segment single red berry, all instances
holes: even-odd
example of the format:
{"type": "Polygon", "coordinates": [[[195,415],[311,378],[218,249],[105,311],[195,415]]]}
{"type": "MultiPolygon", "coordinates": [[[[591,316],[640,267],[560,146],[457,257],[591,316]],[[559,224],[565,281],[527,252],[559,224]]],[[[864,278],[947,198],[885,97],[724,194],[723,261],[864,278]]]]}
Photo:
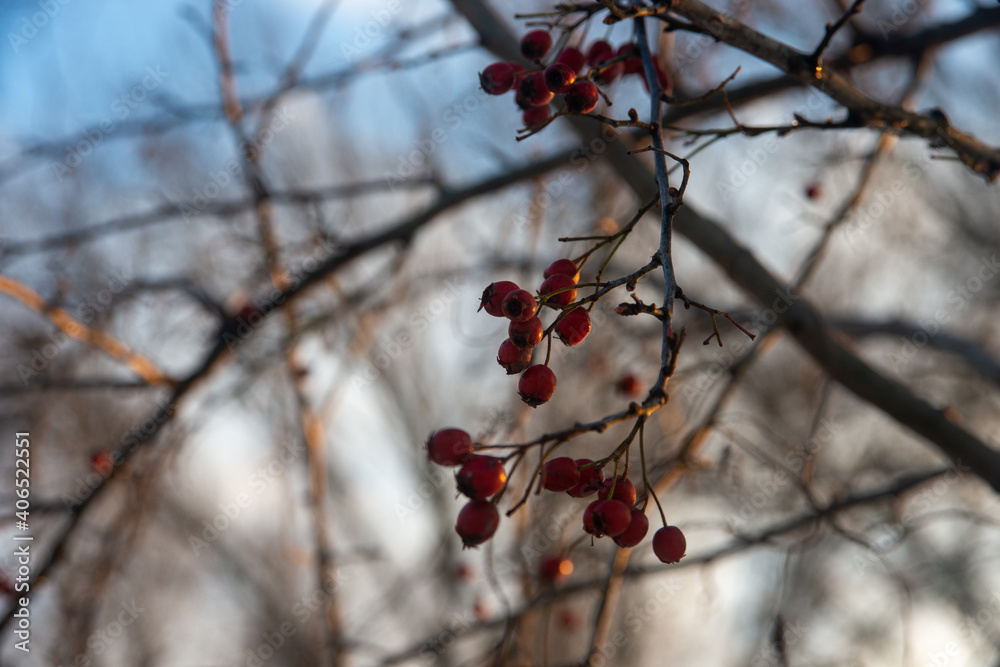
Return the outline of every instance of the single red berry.
{"type": "Polygon", "coordinates": [[[460,492],[474,500],[480,500],[490,497],[502,489],[507,481],[507,477],[502,460],[496,457],[481,455],[475,455],[466,462],[459,471],[456,476],[457,485],[460,492]]]}
{"type": "Polygon", "coordinates": [[[562,274],[570,276],[576,282],[579,276],[579,269],[573,261],[568,259],[560,259],[553,262],[545,269],[543,274],[544,278],[548,278],[556,274],[562,274]]]}
{"type": "Polygon", "coordinates": [[[537,345],[542,341],[544,334],[544,328],[540,319],[536,316],[526,321],[511,321],[508,330],[509,340],[517,347],[522,349],[529,350],[537,345]]]}
{"type": "Polygon", "coordinates": [[[634,374],[628,373],[620,378],[616,383],[616,389],[623,394],[630,397],[638,396],[642,392],[642,387],[640,381],[634,374]]]}
{"type": "Polygon", "coordinates": [[[530,107],[522,112],[522,121],[526,127],[531,127],[542,124],[551,117],[551,108],[547,105],[544,106],[530,107]]]}
{"type": "Polygon", "coordinates": [[[532,407],[536,407],[548,401],[554,393],[556,385],[556,377],[553,371],[544,365],[536,364],[526,369],[519,380],[518,387],[519,394],[523,402],[532,407]]]}
{"type": "Polygon", "coordinates": [[[106,477],[112,473],[114,469],[114,458],[108,451],[99,451],[92,456],[91,464],[94,470],[103,477],[106,477]]]}
{"type": "Polygon", "coordinates": [[[546,87],[554,93],[563,93],[567,92],[576,79],[576,74],[569,66],[563,63],[555,62],[544,70],[544,75],[546,87]]]}
{"type": "Polygon", "coordinates": [[[603,482],[598,494],[599,498],[617,500],[625,504],[630,507],[635,504],[637,495],[633,484],[627,477],[617,477],[603,482]],[[612,486],[615,487],[612,493],[612,486]]]}
{"type": "Polygon", "coordinates": [[[620,547],[626,548],[633,547],[641,543],[648,531],[649,524],[648,519],[643,511],[635,508],[631,508],[631,518],[628,529],[621,534],[613,538],[616,544],[620,547]]]}
{"type": "Polygon", "coordinates": [[[494,615],[494,609],[492,605],[488,600],[482,599],[476,601],[474,608],[474,614],[478,622],[484,623],[492,619],[494,615]]]}
{"type": "Polygon", "coordinates": [[[619,79],[624,73],[624,63],[620,61],[610,64],[602,64],[599,72],[595,77],[596,81],[604,85],[609,85],[619,79]]]}
{"type": "Polygon", "coordinates": [[[587,336],[591,330],[591,320],[588,311],[582,308],[578,308],[564,315],[557,323],[555,327],[555,332],[563,343],[568,346],[575,346],[582,342],[587,336]]]}
{"type": "Polygon", "coordinates": [[[474,576],[474,571],[472,567],[464,563],[458,563],[454,569],[454,574],[457,579],[464,582],[469,582],[473,580],[474,576]]]}
{"type": "Polygon", "coordinates": [[[500,520],[499,513],[493,504],[485,500],[473,500],[465,505],[459,513],[456,522],[456,531],[462,539],[464,547],[469,548],[481,544],[492,537],[498,528],[500,520]]]}
{"type": "Polygon", "coordinates": [[[567,491],[577,486],[580,480],[580,473],[576,461],[568,457],[558,457],[545,462],[542,472],[542,486],[547,490],[555,492],[567,491]]]}
{"type": "Polygon", "coordinates": [[[591,503],[584,512],[584,531],[597,536],[607,535],[614,537],[622,534],[627,530],[631,519],[631,508],[616,500],[606,500],[600,499],[591,503]]]}
{"type": "Polygon", "coordinates": [[[615,53],[615,57],[619,58],[624,57],[625,59],[623,63],[625,74],[637,74],[643,70],[643,65],[638,47],[635,43],[630,42],[621,45],[615,53]]]}
{"type": "Polygon", "coordinates": [[[534,317],[537,310],[537,304],[533,295],[526,290],[520,289],[511,292],[506,295],[501,303],[501,308],[504,316],[513,321],[525,321],[534,317]]]}
{"type": "Polygon", "coordinates": [[[545,556],[540,562],[539,567],[541,578],[549,583],[556,584],[560,583],[570,576],[573,570],[573,564],[571,560],[562,556],[557,555],[545,556]]]}
{"type": "Polygon", "coordinates": [[[681,530],[675,526],[667,526],[660,529],[654,534],[652,542],[654,554],[664,563],[675,563],[680,561],[684,556],[686,552],[686,540],[681,530]]]}
{"type": "Polygon", "coordinates": [[[430,436],[427,443],[427,451],[429,460],[441,466],[457,466],[470,460],[473,455],[473,449],[471,437],[463,430],[455,428],[445,428],[437,431],[430,436]]]}
{"type": "Polygon", "coordinates": [[[586,62],[584,54],[578,49],[574,47],[566,47],[556,57],[555,62],[561,63],[567,65],[575,74],[579,74],[583,68],[586,62]]]}
{"type": "Polygon", "coordinates": [[[567,630],[575,630],[583,624],[580,615],[575,610],[568,608],[561,610],[558,619],[560,625],[567,630]]]}
{"type": "Polygon", "coordinates": [[[250,324],[255,327],[264,318],[264,314],[257,302],[251,299],[245,302],[237,313],[236,318],[250,324]]]}
{"type": "Polygon", "coordinates": [[[513,87],[515,71],[513,67],[507,63],[494,63],[485,68],[479,75],[480,84],[483,90],[490,95],[501,95],[507,92],[513,87]]]}
{"type": "Polygon", "coordinates": [[[577,289],[572,289],[576,284],[572,277],[562,274],[555,274],[545,279],[539,290],[541,295],[554,294],[551,298],[547,299],[545,303],[553,307],[556,305],[568,305],[576,301],[577,289]]]}
{"type": "Polygon", "coordinates": [[[521,80],[518,91],[523,104],[530,106],[543,106],[549,103],[554,97],[553,92],[546,87],[544,74],[541,72],[534,72],[527,75],[521,80]]]}
{"type": "Polygon", "coordinates": [[[570,496],[580,498],[589,496],[597,492],[600,488],[604,480],[603,470],[596,465],[586,466],[594,462],[590,459],[577,459],[575,462],[580,472],[580,476],[578,484],[567,491],[570,496]]]}
{"type": "Polygon", "coordinates": [[[587,64],[594,68],[598,67],[606,61],[614,57],[614,49],[606,40],[597,40],[591,44],[587,51],[586,58],[587,64]]]}
{"type": "Polygon", "coordinates": [[[523,35],[520,45],[522,55],[528,60],[535,61],[542,59],[549,51],[552,45],[552,38],[549,32],[542,30],[535,30],[523,35]]]}
{"type": "Polygon", "coordinates": [[[511,292],[519,289],[516,283],[509,281],[500,281],[489,284],[484,291],[481,298],[481,302],[479,310],[485,309],[488,314],[495,317],[504,317],[502,306],[503,299],[511,292]]]}
{"type": "Polygon", "coordinates": [[[599,93],[595,84],[590,81],[585,80],[574,83],[564,97],[568,110],[572,113],[589,113],[595,109],[599,100],[599,93]]]}
{"type": "Polygon", "coordinates": [[[497,361],[506,371],[508,375],[518,374],[530,365],[531,355],[530,349],[523,349],[516,346],[510,339],[506,339],[501,345],[499,349],[497,361]]]}
{"type": "Polygon", "coordinates": [[[819,183],[811,183],[806,187],[805,193],[808,198],[812,200],[817,200],[821,199],[824,195],[824,191],[822,187],[819,183]]]}

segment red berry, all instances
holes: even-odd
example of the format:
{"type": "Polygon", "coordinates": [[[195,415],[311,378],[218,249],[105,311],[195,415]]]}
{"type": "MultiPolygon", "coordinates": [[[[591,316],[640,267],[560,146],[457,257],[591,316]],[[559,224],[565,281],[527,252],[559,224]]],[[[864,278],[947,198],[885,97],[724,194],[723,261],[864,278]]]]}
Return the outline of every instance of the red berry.
{"type": "Polygon", "coordinates": [[[600,72],[594,77],[598,82],[605,85],[608,85],[621,78],[624,72],[624,62],[616,62],[609,65],[602,65],[600,72]]]}
{"type": "Polygon", "coordinates": [[[567,65],[575,74],[579,74],[585,64],[585,58],[582,52],[578,49],[574,47],[566,47],[556,57],[555,62],[567,65]]]}
{"type": "Polygon", "coordinates": [[[456,531],[462,539],[464,547],[474,547],[486,541],[495,533],[500,521],[499,513],[493,504],[484,500],[473,500],[465,505],[459,513],[456,522],[456,531]]]}
{"type": "Polygon", "coordinates": [[[468,433],[463,430],[455,428],[444,428],[431,435],[427,443],[428,458],[433,462],[442,466],[457,466],[471,459],[473,454],[472,440],[468,433]]]}
{"type": "Polygon", "coordinates": [[[641,392],[642,388],[639,379],[633,374],[629,373],[621,377],[616,383],[617,390],[627,396],[632,397],[638,396],[641,392]]]}
{"type": "Polygon", "coordinates": [[[660,529],[654,534],[652,542],[653,546],[653,551],[660,560],[665,563],[675,563],[680,561],[684,556],[686,552],[686,540],[681,530],[675,526],[667,526],[660,529]]]}
{"type": "Polygon", "coordinates": [[[580,480],[580,472],[575,461],[568,457],[560,457],[546,461],[542,473],[542,486],[547,490],[555,492],[567,491],[577,486],[580,480]]]}
{"type": "Polygon", "coordinates": [[[242,305],[236,316],[237,319],[242,320],[254,326],[255,326],[263,319],[264,313],[258,304],[253,300],[249,300],[242,305]]]}
{"type": "Polygon", "coordinates": [[[531,127],[542,124],[551,117],[551,111],[548,105],[542,106],[530,107],[522,112],[522,121],[526,127],[531,127]]]}
{"type": "Polygon", "coordinates": [[[617,545],[624,548],[633,547],[641,543],[648,531],[649,523],[647,518],[644,512],[635,508],[631,508],[631,518],[628,529],[621,534],[613,538],[617,545]]]}
{"type": "Polygon", "coordinates": [[[608,498],[619,501],[630,507],[635,504],[637,494],[633,484],[627,477],[618,477],[613,479],[609,479],[603,482],[599,491],[599,498],[608,498]],[[615,488],[612,494],[612,484],[615,488]]]}
{"type": "Polygon", "coordinates": [[[552,45],[552,38],[548,31],[542,30],[535,30],[523,35],[520,45],[522,55],[528,60],[535,61],[545,57],[552,45]]]}
{"type": "Polygon", "coordinates": [[[582,308],[578,308],[568,313],[558,321],[555,327],[555,332],[563,343],[568,346],[575,346],[584,340],[591,330],[591,321],[588,311],[582,308]]]}
{"type": "Polygon", "coordinates": [[[537,316],[525,321],[512,321],[509,326],[508,330],[509,340],[517,347],[522,349],[529,350],[537,345],[542,341],[544,334],[544,329],[541,321],[537,316]]]}
{"type": "Polygon", "coordinates": [[[456,479],[459,491],[473,500],[481,500],[493,495],[502,489],[507,481],[507,477],[502,460],[496,457],[481,455],[475,455],[463,465],[457,474],[456,479]]]}
{"type": "Polygon", "coordinates": [[[812,183],[807,186],[805,193],[807,197],[812,200],[818,200],[822,198],[824,194],[824,191],[821,185],[817,183],[812,183]]]}
{"type": "Polygon", "coordinates": [[[596,40],[589,48],[586,55],[586,62],[592,67],[596,68],[614,56],[614,49],[607,41],[601,40],[596,40]]]}
{"type": "Polygon", "coordinates": [[[509,63],[495,63],[485,68],[483,72],[479,74],[479,78],[482,89],[490,95],[501,95],[507,92],[512,88],[514,83],[515,70],[509,63]]]}
{"type": "Polygon", "coordinates": [[[625,74],[636,74],[643,71],[643,65],[638,47],[635,43],[624,43],[616,51],[615,57],[625,57],[623,64],[625,74]]]}
{"type": "Polygon", "coordinates": [[[522,371],[530,365],[531,355],[530,349],[522,349],[517,347],[510,339],[506,339],[501,345],[499,349],[497,361],[506,371],[508,375],[516,374],[522,371]]]}
{"type": "Polygon", "coordinates": [[[521,103],[529,107],[536,106],[543,106],[549,103],[554,97],[553,92],[547,88],[544,76],[542,72],[534,72],[527,75],[521,80],[518,91],[520,94],[521,103]]]}
{"type": "Polygon", "coordinates": [[[546,87],[554,93],[563,93],[567,92],[576,79],[576,75],[569,65],[557,62],[551,65],[544,70],[544,76],[546,87]]]}
{"type": "Polygon", "coordinates": [[[583,467],[594,462],[590,459],[577,459],[575,462],[580,472],[580,478],[578,484],[567,491],[570,496],[580,498],[589,496],[597,492],[600,488],[604,478],[603,472],[601,468],[595,465],[583,467]]]}
{"type": "MultiPolygon", "coordinates": [[[[660,63],[658,59],[654,55],[653,62],[659,84],[665,94],[670,94],[672,87],[672,82],[669,74],[660,63]]],[[[644,69],[640,71],[647,93],[649,90],[649,86],[644,69]]]]}
{"type": "Polygon", "coordinates": [[[485,309],[489,315],[497,317],[505,317],[502,308],[502,301],[509,293],[518,289],[517,284],[510,281],[498,281],[490,284],[484,291],[481,298],[480,310],[485,309]]]}
{"type": "Polygon", "coordinates": [[[571,560],[562,556],[554,555],[543,558],[539,565],[540,575],[546,581],[555,584],[560,583],[570,576],[573,570],[573,564],[571,560]]]}
{"type": "Polygon", "coordinates": [[[537,310],[537,305],[534,296],[526,290],[520,289],[511,292],[506,295],[501,303],[501,308],[504,316],[513,321],[526,321],[534,317],[537,310]]]}
{"type": "Polygon", "coordinates": [[[559,259],[550,264],[545,270],[543,274],[544,278],[548,278],[556,274],[562,274],[570,276],[576,282],[579,276],[579,271],[577,266],[572,260],[566,259],[559,259]]]}
{"type": "Polygon", "coordinates": [[[580,616],[575,610],[567,608],[561,611],[558,618],[559,620],[559,624],[565,629],[570,630],[574,630],[579,627],[582,623],[580,616]]]}
{"type": "Polygon", "coordinates": [[[564,97],[568,110],[572,113],[589,113],[595,109],[599,100],[599,94],[596,85],[590,81],[585,80],[574,83],[564,97]]]}
{"type": "Polygon", "coordinates": [[[526,369],[519,380],[518,387],[519,394],[523,402],[532,407],[536,407],[548,401],[553,395],[556,385],[556,377],[553,371],[544,365],[536,364],[526,369]]]}
{"type": "Polygon", "coordinates": [[[631,508],[616,500],[596,500],[587,507],[584,513],[584,531],[597,536],[607,535],[614,537],[622,534],[627,530],[631,520],[631,508]]]}
{"type": "Polygon", "coordinates": [[[544,295],[556,293],[550,298],[546,300],[545,304],[554,307],[553,304],[566,306],[576,301],[577,289],[568,289],[574,287],[576,283],[571,277],[564,274],[555,274],[545,279],[539,290],[540,294],[544,295]]]}
{"type": "Polygon", "coordinates": [[[454,569],[454,574],[457,579],[464,582],[470,582],[474,577],[474,572],[471,566],[464,563],[458,563],[454,569]]]}
{"type": "Polygon", "coordinates": [[[92,456],[91,463],[94,470],[103,477],[106,477],[112,473],[114,469],[114,459],[112,455],[106,451],[99,451],[92,456]]]}

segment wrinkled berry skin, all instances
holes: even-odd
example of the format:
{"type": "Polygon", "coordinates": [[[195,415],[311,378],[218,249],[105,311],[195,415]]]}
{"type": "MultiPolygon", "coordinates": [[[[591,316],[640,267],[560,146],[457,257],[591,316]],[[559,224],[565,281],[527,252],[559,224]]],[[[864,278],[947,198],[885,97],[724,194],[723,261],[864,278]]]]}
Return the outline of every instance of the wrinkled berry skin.
{"type": "Polygon", "coordinates": [[[465,505],[459,513],[457,518],[455,530],[461,538],[465,548],[476,547],[489,539],[495,534],[500,522],[499,513],[493,504],[484,500],[473,500],[465,505]]]}
{"type": "Polygon", "coordinates": [[[516,347],[527,350],[532,349],[542,341],[544,334],[544,328],[540,319],[536,316],[526,321],[512,321],[509,326],[508,331],[509,339],[516,347]]]}
{"type": "Polygon", "coordinates": [[[488,94],[493,95],[501,95],[509,91],[513,86],[516,71],[514,67],[507,63],[495,63],[485,68],[483,72],[479,74],[479,78],[482,89],[488,94]]]}
{"type": "Polygon", "coordinates": [[[582,308],[579,308],[568,313],[557,322],[555,331],[560,340],[567,346],[575,346],[582,342],[587,336],[591,330],[592,325],[588,311],[582,308]]]}
{"type": "Polygon", "coordinates": [[[568,491],[573,488],[580,482],[580,472],[575,461],[568,457],[560,457],[546,461],[542,473],[542,487],[549,491],[558,492],[568,491]]]}
{"type": "Polygon", "coordinates": [[[552,38],[548,31],[542,30],[534,30],[524,35],[521,40],[520,47],[522,55],[527,59],[532,61],[536,61],[545,57],[551,48],[552,44],[552,38]]]}
{"type": "Polygon", "coordinates": [[[530,349],[523,349],[516,346],[510,339],[506,339],[501,345],[499,349],[497,361],[506,371],[508,375],[518,374],[530,365],[531,355],[530,349]]]}
{"type": "Polygon", "coordinates": [[[502,306],[503,299],[511,292],[519,289],[516,283],[509,281],[499,281],[492,283],[486,287],[482,295],[481,300],[480,310],[484,310],[490,315],[496,317],[504,317],[502,306]]]}
{"type": "Polygon", "coordinates": [[[616,537],[626,532],[631,520],[631,509],[621,502],[614,500],[596,500],[587,507],[584,513],[584,531],[599,537],[605,535],[616,537]]]}
{"type": "Polygon", "coordinates": [[[427,443],[427,451],[429,460],[441,466],[458,466],[470,460],[473,456],[472,440],[468,433],[463,430],[455,428],[445,428],[437,431],[430,436],[427,443]]]}
{"type": "Polygon", "coordinates": [[[552,64],[544,70],[544,79],[547,88],[554,93],[561,94],[567,92],[576,79],[576,73],[566,64],[557,62],[552,64]]]}
{"type": "Polygon", "coordinates": [[[595,84],[590,81],[585,80],[576,82],[572,85],[564,97],[568,112],[581,114],[588,113],[595,109],[599,101],[599,93],[595,84]]]}
{"type": "Polygon", "coordinates": [[[596,466],[583,467],[594,462],[590,459],[583,458],[575,461],[580,472],[580,479],[576,486],[566,492],[571,496],[578,498],[583,498],[591,495],[597,492],[600,488],[604,480],[604,475],[602,469],[596,466]]]}
{"type": "Polygon", "coordinates": [[[500,491],[506,483],[507,477],[503,462],[499,458],[483,455],[475,455],[463,465],[456,476],[457,485],[460,492],[473,500],[483,500],[500,491]]]}
{"type": "Polygon", "coordinates": [[[523,402],[532,407],[536,407],[548,401],[554,393],[556,385],[556,375],[546,366],[537,363],[525,370],[520,379],[518,385],[519,394],[523,402]]]}
{"type": "Polygon", "coordinates": [[[648,519],[643,511],[633,508],[631,511],[631,518],[628,529],[621,534],[613,538],[615,543],[620,547],[625,548],[633,547],[641,543],[648,532],[649,524],[648,519]]]}
{"type": "Polygon", "coordinates": [[[568,288],[573,288],[576,284],[572,277],[562,274],[555,274],[545,279],[540,288],[539,291],[542,296],[558,292],[544,302],[547,305],[558,305],[565,306],[571,304],[576,300],[577,290],[568,288]]]}
{"type": "Polygon", "coordinates": [[[663,562],[668,564],[679,562],[686,554],[686,539],[681,530],[675,526],[667,526],[660,529],[654,534],[652,542],[654,554],[663,562]]]}
{"type": "Polygon", "coordinates": [[[501,309],[504,316],[513,321],[525,322],[535,316],[537,309],[537,304],[532,294],[526,290],[520,289],[511,292],[506,295],[501,303],[501,309]]]}

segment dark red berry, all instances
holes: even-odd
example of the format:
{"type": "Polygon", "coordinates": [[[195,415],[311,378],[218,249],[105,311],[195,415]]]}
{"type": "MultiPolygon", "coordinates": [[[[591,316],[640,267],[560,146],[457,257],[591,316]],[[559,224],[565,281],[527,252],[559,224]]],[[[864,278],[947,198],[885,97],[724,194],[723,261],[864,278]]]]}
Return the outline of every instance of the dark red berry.
{"type": "Polygon", "coordinates": [[[535,61],[542,59],[549,51],[552,45],[552,38],[548,31],[542,30],[535,30],[523,35],[520,45],[522,55],[528,60],[535,61]]]}
{"type": "Polygon", "coordinates": [[[604,481],[599,491],[599,498],[606,499],[608,498],[619,501],[630,507],[635,504],[637,494],[633,484],[627,477],[618,477],[604,481]],[[612,494],[612,484],[615,488],[612,494]]]}
{"type": "Polygon", "coordinates": [[[817,183],[811,183],[806,187],[805,193],[808,198],[812,200],[818,200],[822,198],[824,194],[824,191],[821,185],[817,183]]]}
{"type": "Polygon", "coordinates": [[[510,339],[506,339],[501,345],[499,349],[497,361],[506,371],[508,375],[518,374],[530,365],[531,355],[530,349],[526,349],[518,348],[510,339]]]}
{"type": "Polygon", "coordinates": [[[92,456],[91,463],[94,470],[103,477],[106,477],[113,472],[115,463],[112,455],[106,451],[99,451],[92,456]]]}
{"type": "Polygon", "coordinates": [[[595,84],[590,81],[585,80],[574,83],[564,97],[568,110],[572,113],[589,113],[595,109],[599,100],[599,93],[595,84]]]}
{"type": "Polygon", "coordinates": [[[551,117],[551,111],[548,105],[531,107],[524,110],[522,114],[522,121],[526,127],[531,127],[542,124],[551,117]]]}
{"type": "Polygon", "coordinates": [[[587,49],[586,60],[587,64],[594,68],[598,67],[606,61],[614,57],[614,49],[607,41],[601,40],[597,40],[587,49]]]}
{"type": "Polygon", "coordinates": [[[578,308],[568,313],[558,321],[555,327],[555,331],[561,341],[568,346],[575,346],[582,342],[587,336],[591,330],[591,320],[588,311],[582,308],[578,308]]]}
{"type": "Polygon", "coordinates": [[[560,583],[570,576],[573,570],[573,564],[571,560],[562,556],[554,555],[544,557],[539,564],[539,569],[542,579],[548,582],[555,584],[560,583]]]}
{"type": "Polygon", "coordinates": [[[547,88],[544,76],[542,72],[534,72],[525,76],[521,81],[518,90],[522,102],[528,106],[543,106],[549,103],[554,97],[553,92],[547,88]]]}
{"type": "Polygon", "coordinates": [[[536,407],[548,401],[554,393],[556,385],[556,377],[553,371],[544,365],[536,364],[526,369],[519,380],[518,387],[519,394],[523,402],[532,407],[536,407]]]}
{"type": "Polygon", "coordinates": [[[427,443],[428,459],[437,464],[444,466],[457,466],[471,459],[473,455],[473,449],[471,437],[463,430],[455,428],[445,428],[437,431],[430,436],[427,443]]]}
{"type": "Polygon", "coordinates": [[[639,379],[633,374],[629,373],[621,377],[616,383],[616,389],[626,396],[633,397],[638,396],[641,392],[642,388],[639,379]]]}
{"type": "Polygon", "coordinates": [[[509,340],[517,347],[522,349],[529,350],[537,345],[543,340],[544,330],[541,320],[536,316],[526,321],[512,321],[509,326],[508,330],[509,340]]]}
{"type": "Polygon", "coordinates": [[[534,317],[537,310],[537,304],[533,295],[526,290],[519,289],[511,292],[506,295],[501,303],[501,308],[504,316],[513,321],[525,321],[534,317]]]}
{"type": "Polygon", "coordinates": [[[480,500],[490,497],[502,489],[506,483],[507,477],[502,460],[496,457],[481,455],[475,455],[463,465],[457,474],[456,479],[459,491],[473,500],[480,500]]]}
{"type": "Polygon", "coordinates": [[[631,518],[628,529],[621,534],[613,538],[617,545],[624,548],[633,547],[641,543],[648,531],[649,523],[645,513],[639,509],[633,508],[631,511],[631,518]]]}
{"type": "Polygon", "coordinates": [[[553,296],[545,301],[546,305],[554,306],[555,305],[568,305],[574,302],[578,291],[574,287],[576,283],[571,277],[564,274],[555,274],[545,279],[539,290],[541,295],[553,294],[553,296]]]}
{"type": "Polygon", "coordinates": [[[576,461],[568,457],[559,457],[546,462],[542,471],[542,486],[547,490],[555,492],[567,491],[577,486],[580,480],[580,473],[576,461]]]}
{"type": "Polygon", "coordinates": [[[608,85],[619,79],[624,73],[624,62],[616,62],[608,65],[602,65],[600,71],[595,77],[596,81],[604,85],[608,85]]]}
{"type": "Polygon", "coordinates": [[[487,93],[491,95],[501,95],[507,92],[512,88],[514,83],[515,70],[509,63],[494,63],[487,67],[479,74],[479,78],[482,89],[487,93]]]}
{"type": "Polygon", "coordinates": [[[637,74],[643,70],[643,64],[641,58],[640,53],[636,44],[631,42],[620,45],[615,54],[616,58],[625,57],[623,64],[625,74],[637,74]]]}
{"type": "Polygon", "coordinates": [[[653,546],[653,551],[660,560],[665,563],[675,563],[680,561],[686,553],[686,540],[681,530],[675,526],[667,526],[660,529],[654,534],[652,542],[653,546]]]}
{"type": "Polygon", "coordinates": [[[561,63],[567,65],[575,74],[579,74],[583,68],[586,61],[583,53],[578,49],[574,47],[566,47],[556,57],[555,62],[561,63]]]}
{"type": "Polygon", "coordinates": [[[600,488],[604,480],[603,470],[596,465],[586,466],[594,462],[590,459],[583,458],[575,461],[580,472],[580,476],[578,484],[567,491],[570,496],[580,498],[589,496],[597,492],[600,488]]]}
{"type": "Polygon", "coordinates": [[[563,63],[555,62],[544,70],[544,75],[546,87],[554,93],[563,93],[567,92],[576,79],[576,74],[569,66],[563,63]]]}
{"type": "Polygon", "coordinates": [[[518,289],[517,284],[510,281],[498,281],[490,284],[484,291],[481,298],[480,310],[485,309],[489,315],[497,317],[504,317],[502,306],[502,301],[509,293],[518,289]]]}
{"type": "Polygon", "coordinates": [[[493,504],[485,500],[473,500],[465,505],[459,513],[456,522],[456,531],[462,539],[464,547],[468,548],[479,545],[491,538],[497,530],[500,520],[499,513],[493,504]]]}
{"type": "Polygon", "coordinates": [[[597,536],[607,535],[614,537],[622,534],[627,530],[631,519],[631,509],[621,502],[614,500],[596,500],[587,507],[584,513],[584,531],[597,536]]]}
{"type": "Polygon", "coordinates": [[[543,274],[544,278],[548,278],[556,274],[562,274],[567,275],[573,278],[574,282],[578,280],[579,274],[578,268],[572,260],[566,259],[560,259],[553,262],[545,269],[543,274]]]}

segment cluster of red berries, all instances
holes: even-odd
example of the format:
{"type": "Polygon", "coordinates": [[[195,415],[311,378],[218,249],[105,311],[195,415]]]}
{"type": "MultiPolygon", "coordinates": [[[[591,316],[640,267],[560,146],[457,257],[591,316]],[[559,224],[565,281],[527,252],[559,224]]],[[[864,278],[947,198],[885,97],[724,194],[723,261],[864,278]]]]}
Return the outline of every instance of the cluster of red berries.
{"type": "MultiPolygon", "coordinates": [[[[534,30],[523,36],[521,43],[521,54],[538,67],[533,70],[525,70],[520,64],[500,62],[489,65],[479,76],[482,89],[490,95],[502,95],[513,89],[516,103],[523,111],[522,120],[528,128],[543,123],[551,117],[550,103],[557,94],[562,94],[566,112],[582,114],[595,110],[600,98],[600,92],[597,84],[610,85],[625,75],[634,74],[641,76],[648,89],[644,69],[637,46],[630,42],[616,49],[604,40],[596,40],[584,51],[572,46],[564,47],[546,66],[543,62],[554,44],[550,33],[544,30],[534,30]],[[588,67],[588,72],[583,75],[583,70],[588,67]]],[[[661,87],[666,91],[670,88],[670,78],[655,57],[653,61],[661,87]]]]}
{"type": "Polygon", "coordinates": [[[497,360],[509,375],[522,373],[518,386],[519,395],[526,404],[535,407],[548,401],[555,392],[556,376],[545,364],[530,365],[533,349],[544,340],[545,329],[538,314],[542,305],[557,309],[563,309],[554,325],[554,332],[566,346],[575,346],[582,342],[592,329],[589,312],[584,307],[573,307],[577,293],[576,287],[579,274],[578,266],[570,259],[560,259],[549,265],[544,272],[544,278],[537,298],[511,281],[501,281],[490,284],[482,294],[480,309],[495,317],[505,317],[509,320],[508,337],[499,348],[497,360]]]}

